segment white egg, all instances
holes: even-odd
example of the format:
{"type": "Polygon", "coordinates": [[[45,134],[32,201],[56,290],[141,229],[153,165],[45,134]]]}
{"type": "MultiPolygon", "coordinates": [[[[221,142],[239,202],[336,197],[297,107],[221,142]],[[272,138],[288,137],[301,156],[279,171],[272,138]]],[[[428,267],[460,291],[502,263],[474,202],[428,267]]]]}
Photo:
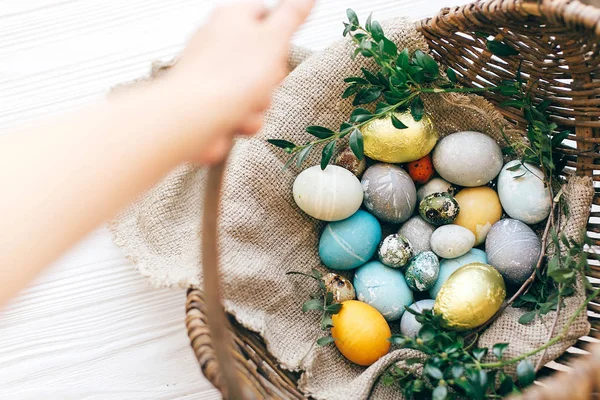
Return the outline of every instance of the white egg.
{"type": "Polygon", "coordinates": [[[328,165],[325,170],[321,170],[320,164],[302,171],[296,178],[293,187],[293,196],[296,203],[302,211],[315,218],[326,221],[336,221],[346,219],[355,213],[361,206],[363,199],[363,190],[360,182],[356,176],[349,171],[341,167],[333,165],[328,165]]]}
{"type": "Polygon", "coordinates": [[[519,160],[514,160],[506,164],[502,169],[498,178],[497,186],[499,198],[502,206],[505,211],[511,218],[519,220],[527,224],[535,224],[540,222],[548,217],[552,204],[551,194],[549,188],[544,186],[543,173],[539,168],[527,163],[523,166],[519,160]]]}
{"type": "Polygon", "coordinates": [[[442,226],[435,230],[431,237],[431,248],[439,257],[449,259],[459,257],[467,253],[474,246],[476,238],[474,234],[468,229],[458,225],[451,224],[442,226]]]}
{"type": "Polygon", "coordinates": [[[500,147],[491,137],[479,132],[465,131],[452,134],[445,137],[435,147],[432,158],[435,169],[442,178],[451,183],[466,187],[473,187],[485,185],[497,176],[503,166],[503,155],[500,147]]]}

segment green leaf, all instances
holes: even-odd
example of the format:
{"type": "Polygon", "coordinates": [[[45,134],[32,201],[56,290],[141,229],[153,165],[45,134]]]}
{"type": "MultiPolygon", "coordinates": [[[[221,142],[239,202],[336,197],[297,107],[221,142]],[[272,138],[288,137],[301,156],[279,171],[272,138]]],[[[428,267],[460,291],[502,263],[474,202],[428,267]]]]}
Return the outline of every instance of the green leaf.
{"type": "Polygon", "coordinates": [[[524,107],[525,105],[525,103],[521,100],[516,99],[512,99],[501,103],[500,105],[503,107],[514,107],[520,109],[524,107]]]}
{"type": "Polygon", "coordinates": [[[365,31],[366,29],[369,33],[371,30],[371,26],[372,16],[372,12],[368,17],[365,24],[365,31]]]}
{"type": "Polygon", "coordinates": [[[538,301],[533,295],[529,293],[525,293],[519,297],[519,299],[526,302],[535,303],[538,301]]]}
{"type": "Polygon", "coordinates": [[[343,25],[344,25],[343,36],[344,37],[346,37],[351,30],[352,29],[352,25],[344,22],[343,25]]]}
{"type": "Polygon", "coordinates": [[[307,128],[306,126],[306,131],[312,135],[320,139],[325,139],[330,137],[334,135],[333,131],[325,127],[319,126],[308,126],[307,128]]]}
{"type": "Polygon", "coordinates": [[[430,324],[424,324],[419,331],[418,336],[420,338],[425,342],[426,342],[430,341],[434,339],[437,331],[436,331],[435,327],[430,324]]]}
{"type": "Polygon", "coordinates": [[[396,63],[398,67],[406,73],[408,73],[410,58],[408,49],[404,49],[398,55],[396,63]]]}
{"type": "Polygon", "coordinates": [[[452,68],[448,68],[446,72],[448,79],[453,83],[457,83],[457,77],[456,73],[452,68]]]}
{"type": "Polygon", "coordinates": [[[377,76],[366,69],[365,68],[361,68],[361,70],[363,73],[367,81],[373,85],[378,85],[381,83],[380,82],[377,76]]]}
{"type": "Polygon", "coordinates": [[[295,153],[291,155],[285,164],[283,168],[283,170],[285,170],[289,168],[294,162],[296,158],[298,155],[298,153],[295,153]]]}
{"type": "Polygon", "coordinates": [[[411,104],[411,114],[413,117],[415,121],[420,121],[423,115],[424,111],[424,106],[420,96],[416,96],[418,97],[415,97],[411,104]]]}
{"type": "Polygon", "coordinates": [[[426,376],[427,375],[436,380],[440,380],[443,379],[443,374],[440,369],[430,364],[426,364],[424,367],[423,372],[426,376]]]}
{"type": "Polygon", "coordinates": [[[518,381],[521,387],[526,387],[530,385],[534,382],[535,378],[535,373],[534,368],[531,362],[527,360],[523,360],[517,365],[517,369],[516,369],[518,381]]]}
{"type": "Polygon", "coordinates": [[[327,292],[325,298],[325,304],[328,305],[332,304],[333,302],[333,293],[331,292],[327,292]]]}
{"type": "Polygon", "coordinates": [[[376,21],[372,21],[371,26],[371,33],[372,35],[374,40],[378,42],[384,38],[384,32],[380,24],[376,21]]]}
{"type": "Polygon", "coordinates": [[[321,328],[324,330],[333,327],[333,321],[330,314],[326,313],[324,313],[322,317],[321,324],[321,328]]]}
{"type": "Polygon", "coordinates": [[[333,140],[325,146],[324,147],[322,151],[321,164],[320,163],[322,171],[326,168],[330,161],[334,152],[335,147],[336,143],[336,140],[333,140]]]}
{"type": "Polygon", "coordinates": [[[512,171],[510,172],[516,171],[521,169],[523,165],[522,163],[518,163],[514,165],[505,169],[508,171],[512,171]]]}
{"type": "Polygon", "coordinates": [[[433,391],[432,396],[432,400],[444,400],[447,398],[448,392],[447,387],[445,386],[437,386],[433,391]]]}
{"type": "Polygon", "coordinates": [[[354,84],[349,86],[348,86],[343,93],[342,96],[343,99],[348,98],[355,94],[356,94],[360,87],[361,86],[355,85],[354,84]]]}
{"type": "Polygon", "coordinates": [[[454,379],[459,379],[463,374],[465,370],[463,366],[459,364],[454,364],[451,369],[451,373],[454,379]]]}
{"type": "Polygon", "coordinates": [[[359,21],[356,13],[350,8],[349,7],[346,11],[347,16],[350,23],[356,26],[360,25],[359,24],[359,21]]]}
{"type": "Polygon", "coordinates": [[[476,348],[472,350],[473,356],[478,360],[476,361],[481,361],[484,356],[488,353],[488,348],[476,348]]]}
{"type": "Polygon", "coordinates": [[[310,152],[312,149],[313,145],[308,145],[308,146],[301,150],[298,154],[298,156],[296,161],[296,165],[299,169],[308,156],[310,152]]]}
{"type": "Polygon", "coordinates": [[[511,56],[518,55],[519,51],[515,49],[506,43],[494,40],[487,40],[486,46],[489,51],[493,54],[500,57],[507,56],[511,56]]]}
{"type": "Polygon", "coordinates": [[[525,325],[531,322],[535,317],[537,313],[536,311],[530,311],[525,313],[520,317],[518,322],[521,324],[525,325]]]}
{"type": "Polygon", "coordinates": [[[267,142],[277,147],[285,149],[291,149],[296,147],[297,146],[293,143],[285,140],[279,139],[268,139],[267,142]]]}
{"type": "Polygon", "coordinates": [[[322,337],[317,340],[317,345],[320,346],[324,346],[334,343],[335,339],[331,337],[327,336],[326,337],[322,337]]]}
{"type": "Polygon", "coordinates": [[[303,312],[307,312],[311,310],[323,310],[323,304],[321,300],[322,299],[310,299],[305,302],[302,306],[302,310],[303,312]]]}
{"type": "Polygon", "coordinates": [[[336,304],[332,304],[326,307],[325,311],[331,314],[338,314],[342,307],[342,304],[340,303],[334,303],[336,304]]]}
{"type": "Polygon", "coordinates": [[[354,106],[371,103],[378,99],[382,93],[382,87],[370,86],[372,87],[364,87],[358,90],[353,102],[354,106]]]}
{"type": "Polygon", "coordinates": [[[369,120],[373,118],[373,115],[367,110],[360,108],[358,108],[354,110],[354,111],[351,115],[349,120],[352,122],[361,123],[369,120]],[[358,110],[362,110],[366,111],[366,113],[360,112],[355,112],[358,110]]]}
{"type": "Polygon", "coordinates": [[[398,51],[396,44],[390,40],[385,37],[382,39],[383,43],[382,47],[384,52],[390,56],[394,57],[397,55],[398,51]]]}
{"type": "Polygon", "coordinates": [[[492,352],[497,359],[500,360],[502,359],[504,351],[505,351],[509,344],[507,343],[496,343],[492,348],[492,352]]]}
{"type": "Polygon", "coordinates": [[[498,389],[499,394],[503,396],[506,396],[512,393],[514,389],[514,382],[511,376],[505,375],[501,376],[500,381],[500,385],[498,389]]]}
{"type": "Polygon", "coordinates": [[[408,127],[393,114],[391,114],[391,119],[393,126],[397,129],[407,129],[408,127]]]}
{"type": "Polygon", "coordinates": [[[513,96],[519,93],[519,89],[513,85],[504,85],[499,87],[500,93],[505,96],[513,96]]]}
{"type": "Polygon", "coordinates": [[[352,132],[349,138],[349,144],[352,151],[356,157],[361,161],[364,157],[364,150],[363,137],[362,133],[359,129],[355,128],[352,132]]]}

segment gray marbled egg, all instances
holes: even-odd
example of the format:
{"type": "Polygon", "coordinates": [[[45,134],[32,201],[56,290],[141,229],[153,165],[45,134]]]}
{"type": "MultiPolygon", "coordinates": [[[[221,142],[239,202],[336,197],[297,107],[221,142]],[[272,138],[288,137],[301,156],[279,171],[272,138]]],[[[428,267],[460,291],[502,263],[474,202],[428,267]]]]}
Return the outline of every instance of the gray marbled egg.
{"type": "MultiPolygon", "coordinates": [[[[400,329],[402,334],[409,337],[413,338],[417,337],[418,333],[422,327],[422,324],[417,321],[415,315],[409,312],[405,312],[401,319],[400,329]]],[[[427,299],[418,301],[409,306],[409,308],[419,313],[421,313],[426,310],[432,310],[436,300],[427,299]]]]}
{"type": "Polygon", "coordinates": [[[482,133],[470,131],[465,131],[452,134],[447,136],[440,141],[435,148],[432,159],[435,169],[446,181],[465,187],[473,187],[485,185],[497,176],[503,165],[503,156],[500,146],[490,137],[482,133]]]}
{"type": "Polygon", "coordinates": [[[503,219],[493,225],[488,234],[485,247],[489,265],[491,265],[501,273],[507,283],[513,285],[521,285],[533,272],[541,252],[541,241],[534,231],[528,226],[522,222],[514,219],[503,219]]]}
{"type": "Polygon", "coordinates": [[[411,258],[413,254],[411,244],[402,234],[392,234],[385,238],[380,245],[378,252],[379,260],[386,266],[394,268],[400,268],[405,266],[411,258]]]}
{"type": "Polygon", "coordinates": [[[367,169],[363,175],[361,182],[364,193],[364,205],[370,212],[378,218],[386,222],[395,223],[400,223],[405,221],[413,214],[416,204],[416,189],[414,183],[408,174],[401,168],[395,165],[379,163],[372,166],[367,169]]]}
{"type": "Polygon", "coordinates": [[[419,216],[414,216],[405,222],[401,227],[398,233],[406,237],[412,246],[413,254],[417,255],[423,252],[431,250],[430,241],[432,235],[436,228],[435,226],[425,221],[419,216]]]}
{"type": "Polygon", "coordinates": [[[405,278],[408,285],[412,290],[421,292],[429,290],[435,283],[438,277],[439,271],[439,261],[437,256],[433,252],[429,251],[427,252],[423,252],[412,259],[406,269],[405,274],[405,278]]]}

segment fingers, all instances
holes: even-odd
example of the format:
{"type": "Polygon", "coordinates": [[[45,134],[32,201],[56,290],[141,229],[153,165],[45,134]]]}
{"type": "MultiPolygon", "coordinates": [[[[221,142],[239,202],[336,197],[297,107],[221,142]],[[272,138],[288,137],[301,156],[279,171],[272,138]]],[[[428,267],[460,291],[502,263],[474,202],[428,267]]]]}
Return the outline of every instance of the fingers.
{"type": "Polygon", "coordinates": [[[264,1],[258,0],[245,0],[226,5],[218,6],[215,10],[213,15],[215,19],[224,20],[235,18],[244,18],[259,19],[265,16],[266,10],[264,3],[264,1]]]}
{"type": "Polygon", "coordinates": [[[290,37],[302,24],[308,16],[314,5],[315,0],[281,0],[280,4],[274,9],[267,19],[267,24],[287,43],[290,37]]]}
{"type": "Polygon", "coordinates": [[[255,134],[262,128],[264,121],[264,115],[261,113],[257,113],[252,115],[245,121],[240,129],[240,134],[250,136],[255,134]]]}

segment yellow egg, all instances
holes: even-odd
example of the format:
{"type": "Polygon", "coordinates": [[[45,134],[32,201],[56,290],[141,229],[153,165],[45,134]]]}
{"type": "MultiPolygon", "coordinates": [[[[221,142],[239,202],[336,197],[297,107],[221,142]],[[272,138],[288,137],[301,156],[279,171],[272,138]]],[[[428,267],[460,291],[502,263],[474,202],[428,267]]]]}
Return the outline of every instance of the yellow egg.
{"type": "Polygon", "coordinates": [[[398,129],[393,126],[391,117],[387,117],[373,120],[362,127],[361,131],[363,135],[364,150],[364,154],[375,160],[391,163],[403,163],[417,160],[430,153],[437,141],[438,137],[437,131],[434,128],[429,116],[424,115],[420,121],[415,121],[409,111],[394,114],[407,128],[405,129],[398,129]]]}
{"type": "Polygon", "coordinates": [[[475,247],[485,241],[487,235],[493,224],[500,220],[502,213],[502,207],[497,193],[492,189],[486,186],[479,187],[469,188],[462,189],[455,197],[459,205],[460,209],[459,215],[453,223],[464,227],[470,230],[475,234],[476,238],[475,247]]]}
{"type": "Polygon", "coordinates": [[[334,326],[331,330],[331,334],[339,351],[349,360],[359,365],[368,366],[372,364],[384,355],[388,353],[390,346],[390,342],[391,332],[388,324],[382,315],[373,307],[365,303],[354,300],[350,300],[342,302],[342,307],[338,314],[332,316],[334,326]]]}
{"type": "Polygon", "coordinates": [[[449,328],[457,330],[468,330],[480,326],[490,319],[499,309],[505,299],[506,291],[504,280],[498,271],[490,265],[475,262],[464,266],[455,271],[442,286],[436,298],[433,310],[435,314],[441,314],[445,325],[449,328]]]}

